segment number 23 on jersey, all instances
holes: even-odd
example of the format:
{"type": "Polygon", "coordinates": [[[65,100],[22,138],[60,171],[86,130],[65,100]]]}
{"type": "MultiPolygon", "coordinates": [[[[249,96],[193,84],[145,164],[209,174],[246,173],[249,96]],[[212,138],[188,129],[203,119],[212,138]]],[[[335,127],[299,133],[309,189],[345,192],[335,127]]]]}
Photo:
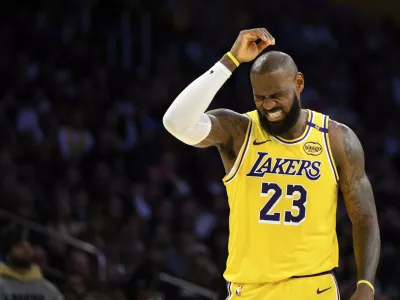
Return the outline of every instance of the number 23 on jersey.
{"type": "Polygon", "coordinates": [[[292,184],[288,184],[284,187],[282,187],[276,183],[267,182],[263,182],[261,188],[261,196],[269,198],[266,203],[261,209],[259,213],[259,223],[270,224],[281,224],[283,220],[283,225],[295,226],[299,225],[305,220],[306,216],[307,192],[305,188],[301,185],[292,184]],[[292,201],[292,210],[286,210],[282,212],[274,212],[274,209],[280,201],[292,201]]]}

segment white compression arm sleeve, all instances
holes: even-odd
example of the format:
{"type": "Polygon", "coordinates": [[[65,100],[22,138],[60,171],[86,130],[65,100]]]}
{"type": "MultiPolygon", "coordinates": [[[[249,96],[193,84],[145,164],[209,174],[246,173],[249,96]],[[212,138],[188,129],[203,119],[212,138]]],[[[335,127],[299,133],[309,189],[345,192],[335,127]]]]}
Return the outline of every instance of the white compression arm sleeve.
{"type": "Polygon", "coordinates": [[[219,90],[232,74],[230,70],[218,61],[213,67],[194,81],[181,92],[168,109],[163,118],[164,127],[174,136],[183,142],[189,145],[194,145],[200,142],[206,138],[211,130],[211,119],[204,113],[219,90]]]}

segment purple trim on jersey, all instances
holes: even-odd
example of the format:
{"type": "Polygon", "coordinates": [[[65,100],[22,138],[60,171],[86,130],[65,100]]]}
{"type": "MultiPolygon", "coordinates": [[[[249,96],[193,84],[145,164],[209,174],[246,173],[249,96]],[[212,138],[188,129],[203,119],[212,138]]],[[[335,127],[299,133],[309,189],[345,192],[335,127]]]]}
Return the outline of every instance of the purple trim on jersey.
{"type": "Polygon", "coordinates": [[[322,127],[324,128],[320,127],[314,123],[310,122],[307,122],[307,126],[308,125],[314,128],[315,128],[321,132],[326,133],[328,133],[328,128],[324,127],[322,127]]]}
{"type": "Polygon", "coordinates": [[[232,282],[228,282],[227,280],[226,284],[228,292],[228,294],[226,300],[229,300],[232,296],[232,282]]]}
{"type": "Polygon", "coordinates": [[[307,275],[293,276],[289,278],[305,278],[312,277],[321,276],[329,274],[332,274],[333,276],[333,272],[331,269],[330,271],[326,271],[314,274],[307,275]]]}
{"type": "Polygon", "coordinates": [[[225,180],[225,183],[227,183],[233,179],[236,175],[238,172],[243,160],[245,155],[248,148],[248,146],[251,136],[253,124],[253,122],[250,116],[248,116],[250,120],[250,126],[246,142],[245,146],[238,165],[235,172],[234,173],[231,177],[225,180]]]}
{"type": "Polygon", "coordinates": [[[340,300],[340,293],[339,286],[337,282],[336,278],[333,272],[332,273],[332,274],[336,288],[336,291],[337,299],[340,300]]]}
{"type": "Polygon", "coordinates": [[[309,126],[309,123],[312,123],[313,119],[314,116],[312,111],[310,111],[311,116],[310,117],[310,121],[307,121],[307,130],[305,134],[301,139],[292,141],[287,141],[283,140],[277,136],[274,136],[274,138],[275,138],[281,142],[285,144],[293,144],[298,143],[303,140],[307,137],[311,129],[311,126],[309,126]]]}
{"type": "MultiPolygon", "coordinates": [[[[338,178],[335,170],[335,166],[333,162],[333,158],[328,144],[328,140],[326,139],[330,138],[327,136],[327,132],[326,131],[323,135],[326,149],[328,154],[329,161],[331,165],[333,173],[337,183],[339,182],[339,178],[338,178]]],[[[327,121],[328,119],[326,115],[324,117],[324,127],[327,128],[327,121]]]]}

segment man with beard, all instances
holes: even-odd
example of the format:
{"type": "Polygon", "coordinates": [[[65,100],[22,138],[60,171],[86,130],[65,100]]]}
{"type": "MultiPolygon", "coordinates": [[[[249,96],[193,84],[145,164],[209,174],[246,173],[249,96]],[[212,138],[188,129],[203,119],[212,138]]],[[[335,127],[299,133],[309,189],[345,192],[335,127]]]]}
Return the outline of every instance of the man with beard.
{"type": "Polygon", "coordinates": [[[34,251],[26,236],[23,231],[18,228],[6,228],[0,238],[0,249],[4,262],[0,264],[0,300],[7,300],[21,299],[26,300],[61,300],[63,297],[54,285],[44,279],[38,266],[33,263],[34,255],[34,251]]]}
{"type": "Polygon", "coordinates": [[[338,244],[336,234],[336,211],[339,188],[342,193],[352,225],[354,250],[357,267],[357,283],[352,300],[363,299],[373,299],[373,284],[380,253],[380,237],[372,188],[365,173],[363,148],[352,130],[320,113],[301,108],[300,96],[304,86],[304,75],[299,72],[292,58],[285,53],[273,51],[261,55],[252,66],[250,75],[256,109],[244,115],[223,108],[204,113],[217,92],[241,63],[252,61],[267,47],[275,44],[275,40],[265,28],[242,31],[229,52],[209,70],[188,86],[175,100],[164,115],[163,122],[166,129],[173,135],[185,143],[197,147],[217,146],[227,175],[223,180],[227,190],[230,212],[230,234],[228,247],[229,253],[224,277],[227,281],[228,299],[244,298],[261,300],[294,299],[339,299],[339,291],[332,270],[338,266],[338,244]]]}

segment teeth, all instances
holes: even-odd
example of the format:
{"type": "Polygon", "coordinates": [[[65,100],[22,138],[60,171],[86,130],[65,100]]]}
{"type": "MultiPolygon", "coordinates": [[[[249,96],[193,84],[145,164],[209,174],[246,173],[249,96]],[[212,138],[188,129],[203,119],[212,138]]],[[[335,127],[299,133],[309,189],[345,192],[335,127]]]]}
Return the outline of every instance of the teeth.
{"type": "Polygon", "coordinates": [[[272,117],[277,117],[281,115],[282,114],[282,110],[280,110],[280,111],[272,113],[268,113],[269,116],[272,117]]]}

